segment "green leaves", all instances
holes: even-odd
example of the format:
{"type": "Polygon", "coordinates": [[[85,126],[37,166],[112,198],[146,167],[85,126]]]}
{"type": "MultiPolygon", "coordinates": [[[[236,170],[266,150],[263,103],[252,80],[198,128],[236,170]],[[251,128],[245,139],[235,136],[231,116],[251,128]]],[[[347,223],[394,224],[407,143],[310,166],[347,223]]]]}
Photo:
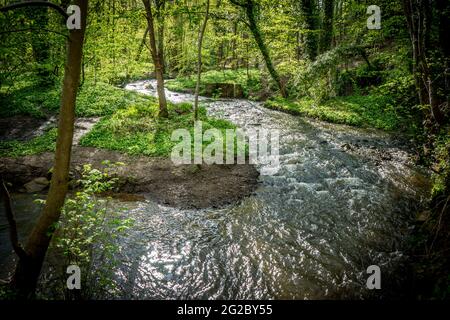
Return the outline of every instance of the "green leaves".
{"type": "MultiPolygon", "coordinates": [[[[260,79],[261,75],[259,71],[255,69],[251,69],[247,75],[247,70],[243,69],[239,69],[237,70],[222,70],[224,71],[213,70],[202,73],[200,87],[200,95],[205,94],[205,89],[208,84],[226,83],[239,84],[243,89],[245,97],[249,97],[252,93],[254,94],[258,93],[261,89],[260,79]]],[[[192,91],[194,90],[196,83],[194,77],[179,77],[175,79],[167,81],[166,86],[169,90],[181,92],[192,91]]]]}
{"type": "MultiPolygon", "coordinates": [[[[132,105],[125,109],[121,109],[112,115],[104,118],[87,134],[81,140],[81,145],[120,151],[132,155],[161,156],[165,157],[169,156],[175,143],[171,139],[172,131],[181,128],[193,128],[192,118],[192,104],[185,103],[178,105],[168,104],[170,119],[157,118],[157,113],[158,107],[156,101],[148,104],[140,104],[132,105]]],[[[205,129],[212,127],[224,130],[228,128],[232,130],[235,126],[228,121],[207,117],[205,108],[200,108],[199,113],[200,119],[203,123],[205,129]]]]}
{"type": "Polygon", "coordinates": [[[304,98],[296,100],[288,100],[277,98],[266,101],[265,106],[272,109],[279,110],[331,122],[363,127],[372,127],[387,130],[391,130],[398,129],[402,124],[402,119],[397,116],[396,111],[392,105],[392,99],[386,96],[374,95],[368,95],[364,96],[357,95],[333,98],[317,104],[313,99],[304,98]]]}
{"type": "Polygon", "coordinates": [[[42,135],[25,142],[21,141],[6,141],[0,142],[0,157],[16,157],[34,154],[37,154],[48,151],[54,151],[56,145],[57,129],[53,128],[46,132],[42,135]]]}
{"type": "MultiPolygon", "coordinates": [[[[116,178],[112,177],[111,171],[122,164],[106,160],[102,162],[106,168],[101,170],[93,168],[91,164],[85,164],[81,171],[81,177],[76,184],[81,187],[74,195],[67,199],[63,208],[59,226],[52,243],[65,260],[64,265],[77,264],[82,270],[82,286],[88,289],[82,291],[85,299],[103,296],[107,292],[114,290],[113,269],[116,264],[115,255],[120,248],[116,241],[117,237],[125,237],[128,231],[133,225],[134,221],[129,218],[125,218],[121,210],[112,206],[109,198],[102,198],[100,194],[113,189],[117,182],[116,178]]],[[[66,276],[64,272],[61,276],[61,281],[65,283],[66,276]]]]}

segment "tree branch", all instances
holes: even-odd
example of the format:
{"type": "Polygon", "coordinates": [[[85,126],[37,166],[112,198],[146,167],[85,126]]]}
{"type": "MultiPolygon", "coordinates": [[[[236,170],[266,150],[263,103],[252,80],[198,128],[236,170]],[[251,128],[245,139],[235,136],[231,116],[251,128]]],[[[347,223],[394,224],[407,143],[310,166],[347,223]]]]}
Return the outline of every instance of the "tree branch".
{"type": "Polygon", "coordinates": [[[17,227],[12,208],[11,198],[7,188],[4,180],[2,178],[1,188],[1,192],[3,196],[6,217],[9,225],[10,233],[10,240],[14,250],[21,260],[27,259],[28,255],[27,254],[19,242],[18,238],[17,227]]]}

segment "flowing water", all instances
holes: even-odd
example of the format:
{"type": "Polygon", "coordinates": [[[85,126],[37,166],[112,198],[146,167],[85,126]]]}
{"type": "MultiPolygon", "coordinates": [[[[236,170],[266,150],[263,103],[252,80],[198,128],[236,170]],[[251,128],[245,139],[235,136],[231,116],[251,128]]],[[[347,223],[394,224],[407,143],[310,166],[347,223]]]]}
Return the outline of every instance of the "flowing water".
{"type": "MultiPolygon", "coordinates": [[[[162,206],[148,202],[138,204],[128,213],[136,219],[136,226],[122,249],[121,285],[125,298],[172,298],[227,299],[296,298],[300,299],[362,297],[368,294],[366,287],[367,267],[374,264],[380,266],[385,279],[397,280],[399,270],[408,260],[403,254],[404,242],[420,202],[426,195],[426,178],[411,162],[402,142],[383,132],[359,129],[313,121],[263,108],[260,104],[246,100],[211,100],[203,99],[209,114],[230,120],[242,128],[254,127],[280,130],[280,169],[275,176],[260,176],[260,184],[254,195],[235,205],[220,209],[182,210],[162,206]]],[[[140,81],[128,85],[126,89],[154,95],[155,81],[140,81]]],[[[175,102],[193,101],[192,95],[166,91],[168,100],[175,102]]],[[[385,288],[396,286],[385,281],[385,288]]]]}
{"type": "MultiPolygon", "coordinates": [[[[263,128],[280,130],[280,170],[273,176],[260,176],[259,186],[253,195],[236,204],[220,209],[185,210],[161,206],[150,201],[128,204],[126,215],[135,219],[135,224],[128,237],[122,240],[117,275],[119,298],[144,299],[293,299],[350,298],[401,295],[402,270],[409,260],[404,253],[406,240],[422,201],[426,199],[428,179],[421,169],[413,165],[405,143],[396,137],[380,131],[354,128],[311,120],[265,109],[258,103],[245,100],[213,100],[202,98],[210,115],[230,120],[242,128],[263,128]],[[381,266],[383,290],[375,293],[366,288],[367,268],[371,265],[381,266]]],[[[126,89],[155,95],[156,82],[147,80],[129,84],[126,89]]],[[[166,91],[168,100],[175,102],[193,102],[193,95],[166,91]]]]}

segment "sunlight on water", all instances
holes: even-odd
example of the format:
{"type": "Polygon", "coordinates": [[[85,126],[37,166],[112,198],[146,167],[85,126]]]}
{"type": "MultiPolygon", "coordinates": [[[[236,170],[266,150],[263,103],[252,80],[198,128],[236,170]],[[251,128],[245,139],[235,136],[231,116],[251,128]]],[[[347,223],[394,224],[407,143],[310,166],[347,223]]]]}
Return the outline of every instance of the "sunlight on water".
{"type": "MultiPolygon", "coordinates": [[[[385,286],[389,279],[400,279],[402,275],[398,271],[408,259],[403,253],[405,240],[417,209],[427,193],[427,178],[414,166],[401,142],[382,132],[319,122],[264,109],[258,103],[245,100],[203,100],[210,115],[231,120],[241,127],[274,128],[280,130],[280,171],[272,176],[260,176],[260,183],[255,193],[238,204],[219,209],[187,210],[165,207],[149,201],[127,204],[126,216],[135,219],[135,225],[127,238],[121,240],[119,256],[120,265],[116,272],[119,294],[116,298],[147,299],[247,299],[280,298],[284,299],[355,298],[368,296],[365,288],[366,268],[374,264],[381,266],[385,286]]],[[[149,94],[157,94],[148,85],[156,86],[155,81],[139,81],[128,85],[127,89],[149,94]]],[[[192,101],[193,95],[167,92],[168,99],[174,102],[192,101]]],[[[26,207],[32,208],[31,199],[18,199],[26,207]]]]}
{"type": "MultiPolygon", "coordinates": [[[[138,226],[124,245],[122,251],[124,263],[119,273],[125,298],[192,298],[196,299],[219,298],[229,299],[292,298],[302,299],[360,297],[365,296],[365,269],[372,264],[380,265],[388,275],[406,260],[402,253],[402,242],[407,234],[420,198],[425,196],[426,189],[410,183],[412,175],[421,175],[417,168],[411,165],[407,152],[402,149],[401,143],[394,140],[385,133],[322,123],[264,109],[257,103],[244,100],[205,100],[209,114],[231,120],[241,127],[275,128],[281,130],[280,153],[281,169],[275,176],[262,176],[256,193],[239,204],[225,208],[193,211],[162,207],[148,202],[129,212],[137,221],[138,226]],[[391,161],[379,161],[375,150],[384,150],[393,156],[391,161]],[[345,144],[359,144],[358,152],[348,152],[341,147],[345,144]]],[[[149,83],[156,86],[154,81],[141,81],[128,85],[127,89],[155,95],[154,90],[144,89],[149,83]]],[[[193,95],[167,92],[168,99],[174,102],[192,101],[193,95]]]]}

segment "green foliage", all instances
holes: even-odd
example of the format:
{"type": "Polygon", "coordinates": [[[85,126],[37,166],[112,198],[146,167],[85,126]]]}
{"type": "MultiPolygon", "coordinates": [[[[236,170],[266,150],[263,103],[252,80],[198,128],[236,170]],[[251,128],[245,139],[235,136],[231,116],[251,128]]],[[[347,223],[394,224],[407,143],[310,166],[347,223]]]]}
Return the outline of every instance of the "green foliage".
{"type": "Polygon", "coordinates": [[[132,79],[141,78],[152,70],[152,66],[149,49],[145,45],[141,45],[146,26],[146,19],[143,18],[141,8],[135,4],[131,5],[127,2],[117,2],[112,5],[92,2],[88,5],[90,5],[95,17],[90,20],[87,26],[84,49],[84,61],[87,81],[96,82],[104,82],[112,84],[122,84],[128,82],[132,79]]]}
{"type": "Polygon", "coordinates": [[[55,150],[56,144],[57,132],[57,128],[52,128],[46,132],[42,135],[34,138],[28,141],[4,141],[0,142],[0,157],[17,157],[22,156],[42,153],[48,151],[50,152],[55,150]]]}
{"type": "MultiPolygon", "coordinates": [[[[225,83],[238,84],[242,86],[245,96],[248,97],[252,94],[256,93],[261,90],[261,87],[259,79],[260,75],[259,71],[254,69],[250,70],[247,76],[247,70],[243,69],[237,70],[225,70],[221,71],[217,70],[213,70],[202,73],[200,85],[200,95],[205,95],[205,89],[207,84],[225,83]]],[[[192,76],[187,77],[179,77],[176,79],[167,81],[166,86],[169,90],[180,92],[192,92],[195,90],[196,82],[196,77],[192,76]]]]}
{"type": "Polygon", "coordinates": [[[77,98],[76,115],[82,117],[86,117],[110,115],[114,113],[115,111],[134,103],[144,103],[153,99],[145,95],[126,90],[104,83],[98,83],[95,85],[92,83],[86,83],[81,89],[77,98]]]}
{"type": "Polygon", "coordinates": [[[17,115],[29,115],[38,118],[45,118],[47,113],[58,109],[60,92],[59,86],[53,85],[54,86],[41,87],[37,80],[33,75],[28,73],[19,79],[10,87],[3,86],[0,91],[0,98],[2,101],[2,105],[0,109],[0,117],[7,117],[17,115]]]}
{"type": "Polygon", "coordinates": [[[2,31],[0,34],[0,76],[0,87],[8,83],[18,81],[23,74],[32,72],[35,77],[37,82],[42,86],[52,86],[54,82],[57,78],[65,59],[64,51],[66,38],[65,37],[68,33],[66,26],[61,23],[61,16],[43,8],[22,8],[0,13],[0,28],[2,31]]]}
{"type": "MultiPolygon", "coordinates": [[[[32,77],[28,78],[24,78],[7,91],[6,89],[0,91],[1,97],[3,101],[0,111],[0,117],[5,117],[17,115],[27,115],[39,118],[43,118],[47,115],[57,113],[60,106],[60,95],[61,89],[60,85],[42,88],[32,77]]],[[[126,90],[104,83],[85,82],[78,92],[76,106],[76,116],[83,117],[102,116],[111,114],[118,109],[123,108],[132,103],[149,101],[147,96],[126,90]]]]}
{"type": "MultiPolygon", "coordinates": [[[[76,115],[84,117],[112,115],[116,110],[121,110],[132,104],[148,105],[154,103],[155,99],[149,96],[118,88],[108,84],[98,82],[95,86],[91,83],[85,83],[78,93],[76,109],[76,115]]],[[[39,88],[35,82],[23,80],[7,96],[1,110],[1,117],[17,115],[27,115],[40,118],[49,113],[57,113],[59,106],[59,90],[57,86],[45,88],[39,88]]],[[[57,132],[57,128],[51,128],[42,135],[34,138],[28,141],[21,141],[17,140],[0,142],[0,157],[6,156],[15,157],[42,153],[48,151],[55,151],[57,132]]]]}
{"type": "Polygon", "coordinates": [[[93,169],[91,165],[84,165],[81,174],[81,178],[76,182],[80,189],[74,195],[67,199],[62,210],[59,224],[51,245],[54,250],[62,255],[61,263],[64,269],[70,265],[77,265],[81,271],[81,285],[83,289],[79,292],[80,296],[74,296],[72,292],[66,289],[67,274],[63,271],[60,281],[61,289],[66,299],[93,299],[112,294],[115,290],[114,277],[114,271],[119,262],[115,256],[120,248],[117,241],[121,237],[125,237],[129,228],[133,225],[133,220],[124,217],[118,208],[111,207],[109,198],[101,198],[102,193],[113,190],[118,180],[111,173],[118,164],[112,164],[106,160],[104,170],[93,169]]]}
{"type": "Polygon", "coordinates": [[[432,196],[435,198],[440,196],[444,196],[449,194],[450,190],[450,129],[447,128],[442,130],[441,134],[438,136],[434,150],[435,166],[435,171],[432,177],[433,181],[432,196]]]}
{"type": "MultiPolygon", "coordinates": [[[[104,118],[94,126],[93,130],[83,137],[80,142],[82,146],[91,146],[95,147],[121,151],[133,155],[140,154],[150,156],[169,156],[173,147],[177,143],[171,141],[172,132],[177,129],[186,129],[190,130],[193,136],[193,120],[192,105],[186,103],[177,105],[169,104],[169,118],[167,119],[157,117],[158,105],[155,98],[152,103],[132,105],[124,109],[121,109],[112,115],[104,118]]],[[[227,129],[235,129],[234,125],[227,121],[208,117],[205,109],[201,107],[199,110],[199,119],[203,124],[203,131],[214,127],[223,131],[227,129]]]]}
{"type": "Polygon", "coordinates": [[[318,104],[312,99],[288,100],[276,98],[266,101],[265,106],[269,108],[288,112],[294,114],[311,117],[330,122],[365,127],[373,127],[386,130],[392,130],[397,129],[401,123],[395,112],[392,102],[389,97],[372,95],[362,96],[355,95],[346,97],[337,97],[318,104]]]}

